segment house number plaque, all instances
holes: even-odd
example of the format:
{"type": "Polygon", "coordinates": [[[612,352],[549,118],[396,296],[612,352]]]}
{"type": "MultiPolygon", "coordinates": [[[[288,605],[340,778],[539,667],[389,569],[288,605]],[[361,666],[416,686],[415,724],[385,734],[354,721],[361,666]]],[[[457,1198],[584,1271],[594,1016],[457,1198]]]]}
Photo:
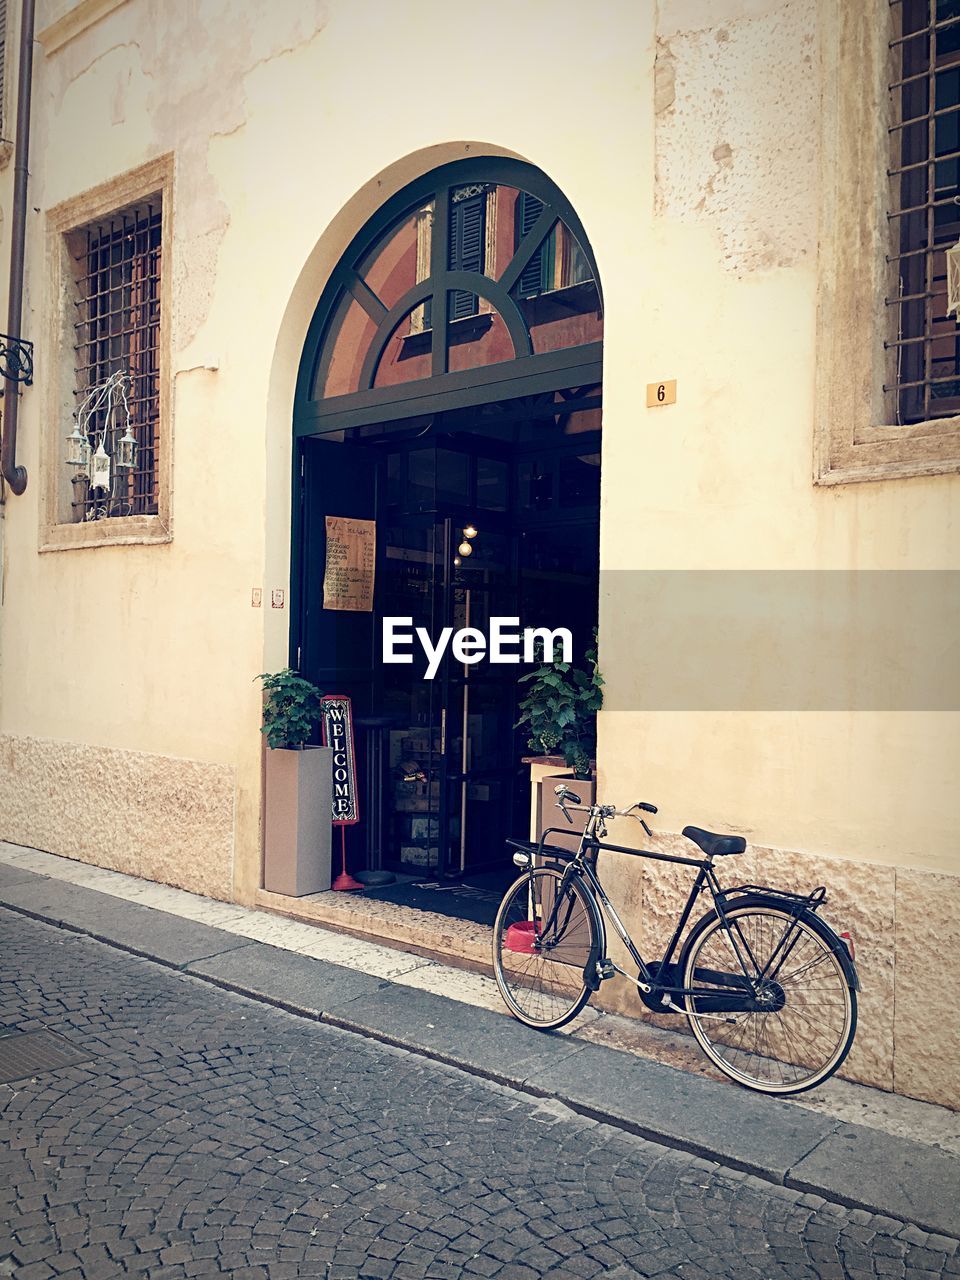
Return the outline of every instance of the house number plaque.
{"type": "Polygon", "coordinates": [[[648,384],[646,390],[647,394],[646,401],[647,407],[654,407],[676,403],[677,393],[677,382],[676,379],[648,384]]]}

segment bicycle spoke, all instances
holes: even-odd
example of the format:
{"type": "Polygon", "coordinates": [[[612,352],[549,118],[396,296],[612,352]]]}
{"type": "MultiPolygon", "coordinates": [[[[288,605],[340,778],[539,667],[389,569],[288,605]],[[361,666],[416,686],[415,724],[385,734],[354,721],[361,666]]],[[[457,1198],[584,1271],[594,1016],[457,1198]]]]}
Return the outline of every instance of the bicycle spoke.
{"type": "Polygon", "coordinates": [[[550,868],[538,868],[516,883],[502,902],[494,929],[494,975],[511,1012],[529,1025],[547,1028],[561,1026],[577,1014],[590,995],[583,981],[583,970],[592,952],[593,924],[582,892],[571,886],[563,888],[563,900],[555,902],[563,883],[560,874],[550,868]],[[510,927],[522,923],[536,926],[516,951],[508,938],[510,927]]]}
{"type": "MultiPolygon", "coordinates": [[[[831,1074],[848,1050],[854,1029],[853,1000],[844,973],[830,947],[816,931],[774,905],[730,911],[740,947],[734,946],[723,920],[714,920],[686,961],[685,984],[694,985],[695,972],[715,972],[722,976],[733,955],[749,956],[751,969],[744,974],[755,986],[758,1001],[768,1001],[769,1007],[745,1012],[735,1018],[710,1017],[710,998],[703,999],[703,1017],[698,1017],[696,996],[687,1001],[689,1023],[702,1047],[716,1064],[738,1082],[773,1093],[789,1093],[808,1087],[831,1074]]],[[[735,990],[730,983],[716,988],[718,992],[735,990]]]]}

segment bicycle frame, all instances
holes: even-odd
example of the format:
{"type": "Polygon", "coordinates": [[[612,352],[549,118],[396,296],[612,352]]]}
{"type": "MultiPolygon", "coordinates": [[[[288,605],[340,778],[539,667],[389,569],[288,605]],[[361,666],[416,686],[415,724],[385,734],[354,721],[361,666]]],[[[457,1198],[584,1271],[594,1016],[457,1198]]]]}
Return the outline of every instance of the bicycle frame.
{"type": "Polygon", "coordinates": [[[694,858],[613,844],[597,838],[600,815],[591,812],[576,853],[553,849],[544,855],[544,838],[561,827],[544,830],[538,848],[539,855],[567,861],[553,907],[541,931],[544,936],[555,925],[563,888],[574,875],[586,882],[587,890],[626,948],[640,975],[636,980],[603,955],[596,958],[598,981],[618,973],[635,982],[644,994],[658,993],[671,1001],[673,996],[710,998],[716,1001],[724,986],[734,988],[729,994],[730,1000],[743,1002],[756,999],[759,981],[774,980],[800,935],[796,925],[805,910],[815,911],[826,898],[822,886],[805,896],[753,885],[724,889],[718,880],[711,857],[694,858]],[[596,869],[597,854],[602,850],[697,868],[697,874],[679,919],[660,961],[654,962],[656,972],[645,962],[604,890],[596,869]],[[738,974],[717,974],[718,983],[710,987],[686,987],[664,982],[660,976],[669,973],[673,958],[696,901],[707,888],[742,973],[738,974]],[[750,891],[780,898],[793,918],[766,964],[761,970],[737,922],[729,920],[727,900],[733,895],[742,896],[750,891]],[[749,996],[742,989],[748,984],[749,996]]]}

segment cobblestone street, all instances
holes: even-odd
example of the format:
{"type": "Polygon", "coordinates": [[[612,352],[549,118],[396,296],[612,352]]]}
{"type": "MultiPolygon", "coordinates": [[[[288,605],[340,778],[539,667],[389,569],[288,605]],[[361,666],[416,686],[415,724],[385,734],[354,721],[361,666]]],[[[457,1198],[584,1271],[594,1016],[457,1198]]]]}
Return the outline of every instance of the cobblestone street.
{"type": "Polygon", "coordinates": [[[113,1276],[343,1277],[400,1280],[473,1276],[533,1280],[537,1277],[795,1278],[936,1277],[960,1273],[955,1241],[771,1185],[651,1143],[427,1060],[246,999],[81,937],[1,911],[0,1023],[8,1031],[46,1030],[66,1037],[88,1060],[0,1087],[2,1114],[0,1273],[22,1280],[105,1280],[113,1276]]]}

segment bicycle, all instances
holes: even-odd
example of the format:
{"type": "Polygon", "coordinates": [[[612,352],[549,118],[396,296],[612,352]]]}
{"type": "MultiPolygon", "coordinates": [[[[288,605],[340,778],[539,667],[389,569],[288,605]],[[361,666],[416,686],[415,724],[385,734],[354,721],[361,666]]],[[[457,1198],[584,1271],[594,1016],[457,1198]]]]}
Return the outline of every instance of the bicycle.
{"type": "Polygon", "coordinates": [[[546,837],[563,828],[549,828],[538,843],[511,839],[514,863],[524,870],[502,899],[494,924],[493,953],[495,981],[510,1012],[523,1024],[543,1031],[562,1027],[579,1014],[603,981],[619,974],[637,985],[642,1003],[656,1013],[684,1014],[701,1049],[715,1066],[739,1084],[768,1094],[789,1095],[812,1089],[830,1077],[846,1059],[856,1032],[859,983],[850,934],[838,934],[817,914],[827,897],[822,885],[805,896],[751,883],[723,889],[713,866],[715,858],[744,852],[745,839],[686,826],[682,834],[702,851],[700,859],[606,843],[608,818],[637,817],[651,841],[656,838],[642,813],[657,814],[656,806],[641,801],[622,812],[609,805],[581,806],[579,797],[563,783],[555,789],[557,804],[570,824],[572,809],[589,815],[576,851],[546,844],[546,837]],[[601,849],[699,869],[661,961],[645,962],[603,889],[596,867],[601,849]],[[608,957],[604,919],[610,922],[638,970],[636,979],[608,957]],[[708,890],[714,906],[691,928],[674,962],[673,957],[698,897],[708,890]]]}

